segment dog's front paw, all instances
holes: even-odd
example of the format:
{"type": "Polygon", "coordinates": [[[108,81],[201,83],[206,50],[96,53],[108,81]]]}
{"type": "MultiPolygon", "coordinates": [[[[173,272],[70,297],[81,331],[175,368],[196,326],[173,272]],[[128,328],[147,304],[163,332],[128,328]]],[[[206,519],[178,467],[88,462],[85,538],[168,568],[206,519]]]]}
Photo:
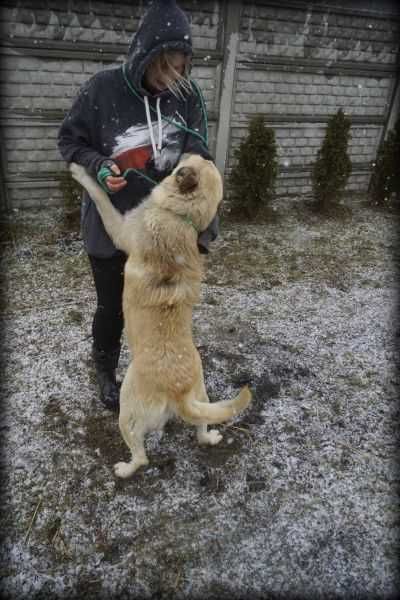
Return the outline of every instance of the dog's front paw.
{"type": "Polygon", "coordinates": [[[205,433],[200,434],[198,439],[200,444],[211,445],[216,445],[221,441],[223,437],[218,430],[213,429],[205,433]]]}

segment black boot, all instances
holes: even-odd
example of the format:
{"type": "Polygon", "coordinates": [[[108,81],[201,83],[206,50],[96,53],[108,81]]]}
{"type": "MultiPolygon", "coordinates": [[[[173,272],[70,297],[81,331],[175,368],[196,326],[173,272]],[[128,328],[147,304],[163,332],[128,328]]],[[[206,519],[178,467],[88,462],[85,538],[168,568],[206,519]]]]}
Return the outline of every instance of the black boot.
{"type": "Polygon", "coordinates": [[[100,401],[109,409],[116,412],[119,411],[119,386],[116,381],[115,373],[118,363],[120,352],[120,347],[110,352],[101,351],[92,346],[92,356],[96,370],[97,380],[100,391],[100,401]]]}

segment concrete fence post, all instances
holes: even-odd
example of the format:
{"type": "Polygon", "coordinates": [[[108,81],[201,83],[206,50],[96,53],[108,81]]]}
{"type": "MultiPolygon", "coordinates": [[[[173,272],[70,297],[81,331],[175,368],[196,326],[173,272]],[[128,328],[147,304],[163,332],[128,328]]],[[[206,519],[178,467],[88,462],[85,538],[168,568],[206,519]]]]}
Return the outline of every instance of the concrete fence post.
{"type": "Polygon", "coordinates": [[[239,0],[234,0],[229,2],[225,2],[224,13],[223,60],[221,82],[220,90],[219,115],[216,144],[216,164],[222,175],[224,175],[227,160],[230,135],[230,127],[233,99],[234,101],[234,88],[235,80],[236,60],[239,42],[239,31],[242,2],[239,0]]]}
{"type": "Polygon", "coordinates": [[[394,129],[395,124],[400,115],[400,73],[398,72],[396,80],[394,84],[392,99],[387,120],[384,135],[386,140],[387,135],[390,130],[394,129]]]}

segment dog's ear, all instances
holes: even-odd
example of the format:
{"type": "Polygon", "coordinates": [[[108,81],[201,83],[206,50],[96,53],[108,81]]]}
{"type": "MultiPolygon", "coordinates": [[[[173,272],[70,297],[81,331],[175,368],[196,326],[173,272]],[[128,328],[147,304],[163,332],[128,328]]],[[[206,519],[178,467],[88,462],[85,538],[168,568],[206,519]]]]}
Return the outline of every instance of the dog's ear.
{"type": "Polygon", "coordinates": [[[196,170],[189,166],[185,166],[180,168],[175,175],[179,190],[182,193],[188,193],[194,190],[198,186],[199,180],[196,170]]]}

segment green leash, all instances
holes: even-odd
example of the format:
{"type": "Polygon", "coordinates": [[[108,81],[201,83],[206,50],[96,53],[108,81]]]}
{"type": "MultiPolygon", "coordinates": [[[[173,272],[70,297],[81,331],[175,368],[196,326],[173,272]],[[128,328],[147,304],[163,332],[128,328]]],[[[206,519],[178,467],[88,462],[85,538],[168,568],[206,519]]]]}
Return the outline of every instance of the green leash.
{"type": "MultiPolygon", "coordinates": [[[[197,137],[208,147],[208,121],[204,98],[202,93],[196,82],[190,78],[190,82],[194,87],[200,100],[202,113],[205,123],[205,138],[198,132],[161,114],[162,119],[168,123],[173,125],[177,128],[197,137]]],[[[108,188],[105,182],[106,178],[110,176],[116,176],[106,165],[99,170],[97,174],[97,180],[104,191],[108,194],[114,194],[108,188]]],[[[121,175],[124,179],[131,172],[133,172],[150,183],[153,187],[159,183],[138,169],[132,167],[125,170],[121,175]]],[[[124,79],[129,89],[135,97],[139,99],[144,103],[144,99],[135,89],[128,79],[126,72],[126,65],[125,63],[121,66],[124,79]]],[[[199,235],[201,232],[187,215],[176,215],[181,217],[182,220],[193,227],[199,235]]],[[[158,112],[150,105],[150,110],[154,113],[158,112]]]]}
{"type": "MultiPolygon", "coordinates": [[[[195,81],[191,79],[190,82],[194,87],[200,99],[202,113],[205,123],[205,137],[192,129],[165,116],[166,115],[161,115],[162,119],[168,123],[173,125],[177,128],[197,137],[208,147],[208,121],[204,98],[200,89],[195,81]]],[[[105,179],[109,176],[116,175],[107,167],[102,167],[97,174],[97,179],[102,188],[109,194],[115,192],[110,192],[105,183],[105,179]]],[[[122,175],[125,179],[129,172],[133,172],[150,183],[153,186],[159,183],[139,170],[132,167],[124,171],[122,175]]],[[[126,72],[126,65],[125,63],[121,66],[124,79],[129,89],[133,95],[144,103],[144,99],[135,89],[128,79],[126,72]]],[[[158,112],[150,105],[150,110],[154,113],[158,112]]]]}
{"type": "MultiPolygon", "coordinates": [[[[103,189],[105,191],[109,194],[116,193],[109,190],[105,183],[105,179],[110,176],[116,176],[114,172],[112,172],[110,168],[104,165],[97,173],[97,179],[100,185],[103,189]]],[[[125,179],[129,172],[135,172],[139,176],[146,180],[154,186],[158,184],[158,182],[146,175],[138,169],[132,167],[127,169],[123,172],[121,176],[125,179]]]]}

